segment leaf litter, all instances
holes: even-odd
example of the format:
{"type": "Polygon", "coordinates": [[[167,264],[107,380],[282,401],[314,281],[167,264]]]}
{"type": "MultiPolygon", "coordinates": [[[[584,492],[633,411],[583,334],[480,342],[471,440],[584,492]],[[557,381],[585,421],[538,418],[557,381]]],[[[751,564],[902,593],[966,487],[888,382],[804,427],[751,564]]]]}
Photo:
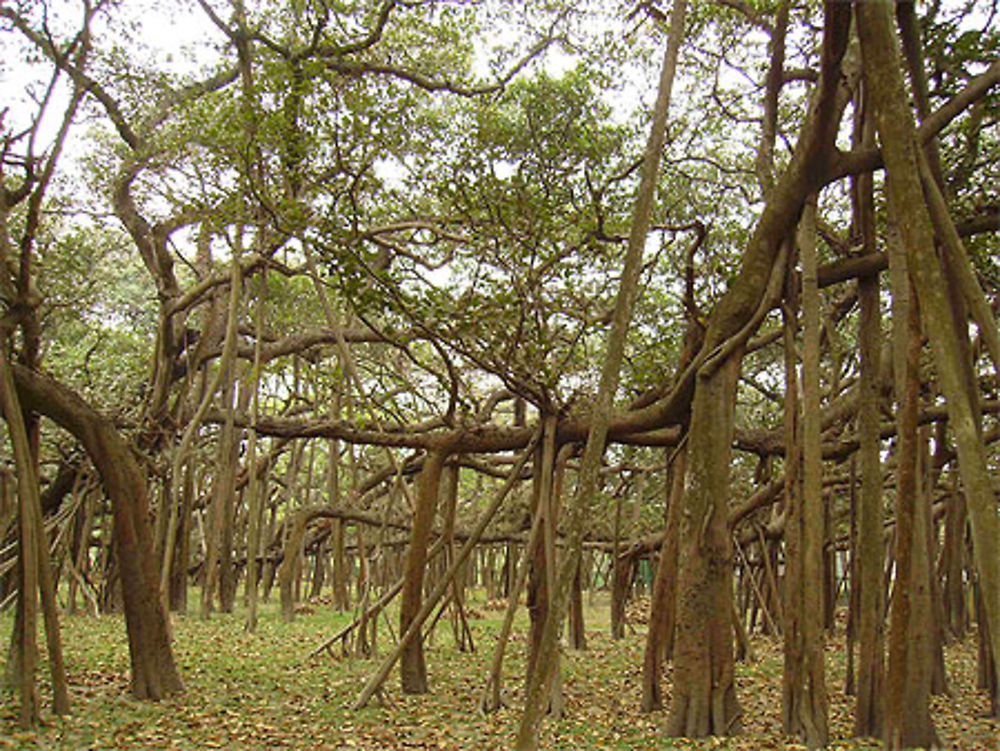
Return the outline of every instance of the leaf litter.
{"type": "MultiPolygon", "coordinates": [[[[186,693],[158,703],[137,702],[128,696],[128,655],[121,616],[63,618],[63,633],[73,714],[61,719],[43,711],[43,725],[29,733],[16,731],[16,702],[6,696],[0,707],[0,748],[101,749],[291,748],[296,749],[507,749],[513,745],[523,697],[526,622],[521,614],[505,661],[504,708],[490,716],[477,709],[498,626],[494,607],[484,603],[471,622],[478,649],[474,654],[456,650],[444,619],[426,649],[431,693],[422,697],[401,694],[395,672],[384,687],[385,703],[354,712],[349,708],[377,662],[327,653],[306,662],[303,658],[315,644],[348,620],[319,602],[289,625],[282,622],[275,607],[266,609],[257,634],[245,633],[241,615],[217,614],[207,622],[190,615],[174,618],[175,650],[186,682],[186,693]]],[[[725,749],[736,751],[805,748],[781,731],[781,640],[758,635],[751,637],[755,661],[736,664],[737,689],[743,710],[743,734],[734,738],[668,739],[661,734],[667,711],[640,713],[641,665],[646,625],[637,622],[621,641],[609,638],[606,606],[588,609],[587,651],[564,650],[564,717],[544,724],[542,747],[556,749],[725,749]]],[[[934,697],[932,712],[945,748],[981,751],[1000,749],[1000,727],[988,715],[988,696],[976,688],[976,640],[972,635],[945,650],[951,696],[934,697]]],[[[829,638],[826,651],[832,749],[881,749],[877,740],[852,738],[853,698],[844,694],[844,641],[842,629],[829,638]]],[[[44,709],[49,697],[42,664],[39,685],[44,709]]],[[[670,665],[663,680],[665,707],[670,701],[670,665]]],[[[8,638],[10,618],[0,618],[0,638],[8,638]]]]}

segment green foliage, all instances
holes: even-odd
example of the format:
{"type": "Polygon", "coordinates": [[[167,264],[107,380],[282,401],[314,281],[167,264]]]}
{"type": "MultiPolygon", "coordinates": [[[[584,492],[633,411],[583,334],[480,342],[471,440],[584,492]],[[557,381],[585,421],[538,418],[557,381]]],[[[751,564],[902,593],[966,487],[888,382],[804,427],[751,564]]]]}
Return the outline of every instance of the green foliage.
{"type": "Polygon", "coordinates": [[[44,351],[46,366],[58,379],[76,389],[95,405],[121,415],[135,415],[141,401],[147,365],[146,359],[155,339],[155,308],[151,305],[155,292],[144,270],[137,263],[126,240],[120,232],[97,225],[72,227],[55,225],[48,228],[40,254],[38,285],[43,301],[40,312],[45,340],[44,351]]]}

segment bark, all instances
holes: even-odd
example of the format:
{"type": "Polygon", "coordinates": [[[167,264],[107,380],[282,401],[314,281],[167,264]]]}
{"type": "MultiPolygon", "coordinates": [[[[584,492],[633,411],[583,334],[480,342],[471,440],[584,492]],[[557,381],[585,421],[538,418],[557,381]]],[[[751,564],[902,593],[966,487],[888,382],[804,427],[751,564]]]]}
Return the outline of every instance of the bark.
{"type": "MultiPolygon", "coordinates": [[[[232,505],[234,501],[235,467],[235,453],[239,451],[236,442],[234,420],[234,394],[235,374],[234,357],[238,328],[238,315],[242,281],[238,256],[234,256],[231,265],[231,276],[225,340],[217,380],[222,396],[223,410],[226,416],[217,448],[216,468],[211,503],[208,516],[208,529],[201,603],[201,618],[209,618],[216,589],[220,582],[221,559],[227,554],[222,551],[224,544],[223,533],[228,520],[231,534],[232,505]]],[[[206,396],[214,396],[214,387],[206,396]]]]}
{"type": "Polygon", "coordinates": [[[17,683],[19,700],[18,725],[22,730],[35,727],[39,719],[38,697],[36,689],[36,676],[38,660],[37,633],[38,593],[40,576],[39,527],[40,521],[40,504],[35,462],[17,394],[13,387],[7,354],[0,350],[0,386],[2,390],[2,412],[8,426],[18,484],[18,595],[15,625],[12,635],[11,658],[8,668],[10,684],[17,683]]]}
{"type": "Polygon", "coordinates": [[[676,585],[679,515],[685,470],[685,450],[683,446],[674,453],[670,465],[670,479],[664,543],[661,547],[651,602],[651,606],[644,653],[642,678],[643,692],[641,707],[643,713],[661,709],[663,702],[661,683],[662,665],[672,654],[676,606],[676,585]]]}
{"type": "Polygon", "coordinates": [[[550,607],[550,578],[548,574],[549,561],[545,541],[548,534],[545,509],[545,498],[543,494],[543,479],[545,475],[544,448],[540,443],[535,450],[532,477],[532,520],[537,516],[540,520],[540,531],[530,549],[530,566],[527,583],[526,602],[529,618],[528,651],[525,668],[525,681],[528,685],[534,672],[543,631],[550,607]]]}
{"type": "MultiPolygon", "coordinates": [[[[404,634],[420,612],[427,554],[433,522],[436,511],[442,472],[447,456],[445,452],[434,452],[426,458],[420,476],[413,517],[413,529],[406,557],[403,589],[399,615],[400,633],[404,634]]],[[[403,692],[414,694],[427,693],[429,689],[422,639],[414,638],[400,654],[401,684],[403,692]]]]}
{"type": "Polygon", "coordinates": [[[515,562],[512,582],[507,593],[507,606],[491,664],[490,670],[480,705],[482,711],[488,714],[498,711],[502,705],[501,698],[502,672],[503,659],[517,610],[521,591],[525,586],[530,566],[530,552],[536,541],[541,535],[541,516],[535,515],[529,532],[528,541],[519,564],[515,562]]]}
{"type": "Polygon", "coordinates": [[[938,747],[939,743],[930,714],[931,655],[928,637],[930,599],[924,515],[928,512],[919,488],[917,419],[920,385],[918,372],[921,337],[915,299],[912,303],[899,289],[893,289],[893,312],[897,349],[903,349],[903,361],[896,360],[897,386],[899,395],[896,509],[896,574],[890,611],[889,656],[886,684],[886,716],[884,736],[887,748],[938,747]]]}
{"type": "Polygon", "coordinates": [[[829,734],[829,726],[823,655],[823,604],[824,514],[822,490],[822,463],[820,439],[820,383],[819,360],[820,330],[815,231],[816,213],[815,195],[806,202],[798,240],[802,262],[803,336],[804,340],[802,437],[803,447],[803,479],[801,495],[801,512],[791,517],[800,523],[800,588],[795,604],[800,609],[802,646],[801,683],[793,688],[794,710],[785,709],[787,713],[795,712],[793,728],[811,749],[826,746],[829,734]]]}
{"type": "MultiPolygon", "coordinates": [[[[858,503],[857,579],[851,589],[857,588],[858,622],[858,668],[855,692],[854,734],[860,737],[881,737],[883,725],[884,645],[884,609],[882,581],[884,542],[879,399],[880,389],[881,332],[879,275],[869,275],[858,280],[859,309],[858,330],[859,352],[859,371],[857,427],[861,481],[858,503]]],[[[872,174],[866,173],[856,178],[853,188],[855,227],[867,257],[876,253],[873,187],[872,174]]],[[[866,91],[860,105],[860,142],[867,147],[874,143],[874,120],[866,91]]]]}
{"type": "Polygon", "coordinates": [[[184,467],[181,495],[178,501],[178,515],[176,528],[174,534],[174,553],[169,578],[167,582],[169,609],[173,612],[186,612],[188,603],[188,575],[191,550],[192,528],[192,518],[195,501],[196,477],[197,471],[193,457],[189,457],[184,467]]]}
{"type": "Polygon", "coordinates": [[[569,647],[576,650],[587,650],[587,645],[584,614],[582,573],[583,563],[582,558],[573,579],[569,609],[569,647]]]}
{"type": "Polygon", "coordinates": [[[801,470],[801,412],[799,401],[798,361],[796,351],[796,336],[799,292],[793,277],[786,279],[785,304],[782,310],[783,328],[785,383],[784,422],[786,453],[785,464],[784,512],[786,517],[784,541],[785,552],[784,651],[784,664],[782,684],[782,722],[784,733],[797,734],[800,729],[799,708],[803,678],[803,624],[804,612],[801,600],[803,588],[801,524],[802,503],[801,470]]]}
{"type": "Polygon", "coordinates": [[[612,580],[610,604],[610,621],[611,639],[616,640],[624,638],[625,634],[625,608],[628,596],[628,588],[631,580],[633,561],[631,556],[625,558],[620,555],[622,529],[623,493],[616,493],[615,503],[612,546],[611,554],[612,560],[612,580]]]}
{"type": "Polygon", "coordinates": [[[133,454],[109,420],[88,405],[74,393],[43,374],[12,366],[15,384],[23,406],[45,415],[74,435],[83,445],[100,473],[112,506],[113,522],[113,547],[122,585],[131,664],[131,693],[138,698],[156,700],[182,690],[183,686],[175,664],[170,644],[167,615],[158,594],[159,579],[146,506],[146,477],[133,454]]]}
{"type": "Polygon", "coordinates": [[[302,551],[307,529],[307,524],[312,518],[311,509],[299,509],[294,515],[290,529],[284,543],[282,562],[277,572],[279,584],[282,616],[285,622],[291,622],[294,618],[294,611],[296,600],[294,593],[294,583],[301,569],[302,551]]]}
{"type": "Polygon", "coordinates": [[[256,424],[260,409],[259,398],[261,366],[261,351],[266,307],[267,277],[266,268],[261,273],[257,287],[257,303],[254,315],[255,342],[252,368],[246,375],[248,383],[246,387],[250,394],[250,424],[247,434],[247,477],[248,485],[246,490],[248,519],[247,528],[247,569],[246,590],[247,610],[246,631],[255,632],[258,620],[258,577],[264,516],[266,484],[258,475],[256,458],[259,439],[257,433],[256,424]]]}
{"type": "MultiPolygon", "coordinates": [[[[996,542],[1000,534],[995,499],[972,395],[968,392],[967,363],[955,338],[956,325],[941,264],[934,252],[933,236],[920,178],[917,133],[907,101],[900,69],[898,46],[891,22],[891,7],[883,1],[857,4],[866,81],[872,93],[887,172],[887,187],[891,206],[896,213],[908,258],[910,275],[918,297],[922,316],[931,345],[938,377],[954,435],[973,538],[973,550],[982,588],[985,619],[992,632],[1000,619],[1000,562],[996,542]]],[[[1000,640],[992,640],[994,680],[1000,653],[1000,640]]]]}
{"type": "MultiPolygon", "coordinates": [[[[331,533],[332,541],[332,584],[334,608],[342,612],[350,608],[345,538],[346,527],[342,520],[335,520],[331,533]]],[[[340,469],[339,442],[332,439],[329,443],[328,458],[328,473],[327,482],[329,499],[332,505],[340,507],[341,499],[339,473],[340,469]]],[[[340,394],[339,389],[334,396],[334,414],[339,418],[340,404],[340,394]]]]}
{"type": "Polygon", "coordinates": [[[674,696],[666,728],[667,735],[697,737],[708,735],[729,735],[739,731],[741,711],[736,697],[733,670],[732,616],[732,544],[725,521],[729,468],[728,437],[732,430],[733,410],[739,363],[738,358],[731,358],[709,379],[700,381],[696,390],[688,446],[687,486],[681,511],[679,554],[680,566],[677,582],[676,634],[674,648],[674,696]]]}
{"type": "Polygon", "coordinates": [[[819,82],[791,162],[774,187],[746,249],[740,271],[710,317],[702,351],[712,356],[699,358],[688,441],[689,461],[680,532],[680,560],[684,562],[678,577],[678,605],[675,650],[675,698],[667,724],[667,735],[723,735],[738,731],[740,711],[734,688],[731,616],[731,545],[726,523],[728,494],[728,460],[732,435],[736,385],[744,346],[776,298],[773,281],[784,279],[780,248],[797,221],[805,196],[818,188],[818,179],[829,160],[841,108],[838,92],[841,60],[846,49],[850,24],[850,7],[832,1],[825,6],[824,35],[819,82]]]}
{"type": "Polygon", "coordinates": [[[948,631],[952,639],[960,640],[965,637],[968,627],[968,615],[966,604],[963,577],[965,566],[965,541],[966,517],[964,497],[955,487],[948,499],[944,527],[944,535],[942,555],[942,567],[944,576],[943,595],[945,614],[948,631]]]}

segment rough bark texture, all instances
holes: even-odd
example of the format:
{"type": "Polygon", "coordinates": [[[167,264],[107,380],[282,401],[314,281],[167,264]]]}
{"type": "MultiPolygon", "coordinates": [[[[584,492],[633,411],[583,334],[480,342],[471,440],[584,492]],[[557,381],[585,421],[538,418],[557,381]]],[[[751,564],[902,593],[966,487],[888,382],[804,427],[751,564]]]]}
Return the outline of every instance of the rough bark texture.
{"type": "Polygon", "coordinates": [[[666,728],[669,736],[729,735],[739,731],[741,710],[737,701],[733,672],[734,664],[732,633],[732,544],[726,520],[726,511],[729,488],[729,462],[734,400],[740,360],[734,357],[729,359],[711,378],[699,381],[692,410],[692,430],[688,442],[689,459],[684,500],[679,529],[679,558],[682,562],[677,577],[676,638],[674,648],[674,696],[666,728]]]}

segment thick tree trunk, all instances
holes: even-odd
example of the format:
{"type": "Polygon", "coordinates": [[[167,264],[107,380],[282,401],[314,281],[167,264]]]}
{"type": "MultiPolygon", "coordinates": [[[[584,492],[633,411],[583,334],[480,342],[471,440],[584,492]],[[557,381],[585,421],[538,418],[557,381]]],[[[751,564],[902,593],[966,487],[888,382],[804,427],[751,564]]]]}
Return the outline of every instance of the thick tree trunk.
{"type": "Polygon", "coordinates": [[[674,646],[674,697],[666,727],[667,736],[733,735],[740,730],[740,709],[735,692],[732,620],[732,544],[726,521],[729,489],[729,461],[736,386],[740,361],[739,353],[727,359],[710,377],[699,380],[695,393],[688,444],[688,470],[679,531],[679,569],[677,583],[676,639],[674,646]]]}
{"type": "MultiPolygon", "coordinates": [[[[400,634],[404,634],[421,609],[425,569],[433,522],[436,511],[442,472],[448,454],[443,451],[435,451],[428,453],[420,474],[410,542],[407,552],[404,574],[404,583],[400,608],[400,634]]],[[[422,638],[417,635],[400,654],[401,685],[403,692],[412,694],[427,693],[429,689],[422,638]]]]}
{"type": "Polygon", "coordinates": [[[131,692],[139,699],[157,699],[182,690],[183,686],[174,661],[170,643],[167,616],[158,593],[159,579],[146,506],[146,477],[131,451],[108,420],[85,403],[76,394],[44,375],[14,365],[14,380],[23,405],[47,416],[81,441],[101,475],[107,494],[111,500],[113,517],[113,546],[121,578],[131,661],[131,692]]]}
{"type": "Polygon", "coordinates": [[[788,167],[776,183],[745,252],[740,271],[712,313],[698,365],[688,443],[688,476],[681,512],[680,557],[683,563],[678,578],[674,702],[667,725],[667,734],[694,736],[732,733],[739,728],[739,708],[734,688],[731,618],[731,545],[727,524],[729,457],[733,426],[735,388],[745,343],[780,293],[780,282],[784,277],[781,247],[797,222],[805,197],[819,188],[816,183],[830,154],[841,111],[839,92],[840,64],[849,38],[850,6],[830,1],[825,6],[824,33],[820,75],[801,136],[788,167]]]}

